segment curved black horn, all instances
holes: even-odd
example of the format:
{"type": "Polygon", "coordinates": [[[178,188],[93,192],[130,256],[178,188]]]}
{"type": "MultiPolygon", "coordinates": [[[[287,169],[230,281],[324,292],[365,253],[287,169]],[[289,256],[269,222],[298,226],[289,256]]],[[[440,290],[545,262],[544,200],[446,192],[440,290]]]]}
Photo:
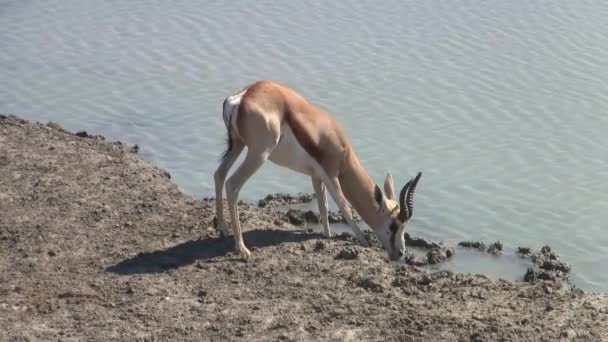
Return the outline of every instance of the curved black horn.
{"type": "Polygon", "coordinates": [[[409,215],[409,210],[406,204],[406,195],[410,186],[414,179],[410,179],[404,186],[401,190],[400,193],[399,200],[400,212],[398,216],[398,218],[401,222],[405,222],[407,219],[409,215]]]}
{"type": "Polygon", "coordinates": [[[416,177],[411,179],[402,189],[400,193],[400,213],[398,218],[403,222],[405,222],[410,219],[413,213],[413,197],[416,186],[421,176],[421,172],[419,172],[416,177]]]}
{"type": "Polygon", "coordinates": [[[413,211],[413,198],[415,189],[418,182],[421,176],[421,172],[419,172],[415,178],[407,193],[406,200],[406,204],[408,208],[409,215],[408,219],[412,217],[413,211]]]}

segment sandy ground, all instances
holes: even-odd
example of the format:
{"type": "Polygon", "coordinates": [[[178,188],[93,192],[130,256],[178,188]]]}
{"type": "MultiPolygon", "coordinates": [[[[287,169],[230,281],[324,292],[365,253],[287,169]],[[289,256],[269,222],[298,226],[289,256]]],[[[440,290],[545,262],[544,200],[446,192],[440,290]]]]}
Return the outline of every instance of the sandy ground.
{"type": "Polygon", "coordinates": [[[57,125],[32,124],[12,116],[0,116],[0,341],[411,341],[554,341],[561,340],[608,341],[608,296],[559,286],[555,281],[531,277],[529,282],[512,282],[475,275],[443,272],[431,273],[414,266],[386,263],[378,246],[362,248],[346,235],[327,239],[298,227],[266,205],[240,203],[245,242],[252,247],[253,261],[246,263],[234,253],[232,239],[220,239],[214,228],[214,199],[195,200],[179,192],[168,173],[139,158],[132,147],[81,134],[66,133],[57,125]]]}

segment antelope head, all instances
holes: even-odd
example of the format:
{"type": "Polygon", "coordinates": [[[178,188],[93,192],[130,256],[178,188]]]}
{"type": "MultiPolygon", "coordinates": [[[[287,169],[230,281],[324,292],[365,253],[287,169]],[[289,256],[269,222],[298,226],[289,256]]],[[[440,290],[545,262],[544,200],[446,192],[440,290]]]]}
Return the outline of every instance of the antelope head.
{"type": "Polygon", "coordinates": [[[411,219],[413,212],[413,199],[416,186],[421,176],[421,171],[415,177],[409,180],[401,190],[399,195],[398,204],[395,196],[392,177],[390,173],[387,174],[384,184],[384,194],[378,185],[375,185],[374,192],[374,198],[376,202],[378,213],[376,223],[372,228],[388,254],[389,260],[394,261],[399,260],[403,255],[405,251],[405,244],[404,235],[408,221],[411,219]]]}

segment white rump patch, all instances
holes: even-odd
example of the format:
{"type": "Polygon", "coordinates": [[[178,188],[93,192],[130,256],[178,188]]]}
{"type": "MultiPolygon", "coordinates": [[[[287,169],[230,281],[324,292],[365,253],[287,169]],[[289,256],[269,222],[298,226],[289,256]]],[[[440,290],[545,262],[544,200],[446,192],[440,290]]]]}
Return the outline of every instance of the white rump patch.
{"type": "Polygon", "coordinates": [[[224,104],[223,113],[223,119],[227,129],[231,132],[239,136],[238,130],[236,122],[237,122],[238,111],[242,98],[246,91],[247,90],[243,90],[242,92],[229,96],[226,100],[224,104]]]}

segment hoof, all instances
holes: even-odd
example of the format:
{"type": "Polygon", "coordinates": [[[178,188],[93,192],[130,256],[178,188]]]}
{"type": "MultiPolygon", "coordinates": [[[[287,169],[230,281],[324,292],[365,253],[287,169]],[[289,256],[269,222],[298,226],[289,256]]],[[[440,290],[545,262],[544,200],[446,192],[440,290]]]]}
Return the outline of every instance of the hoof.
{"type": "Polygon", "coordinates": [[[216,229],[218,231],[221,238],[224,238],[230,236],[229,231],[224,224],[217,224],[216,229]]]}
{"type": "Polygon", "coordinates": [[[251,257],[251,252],[246,248],[244,244],[241,244],[239,247],[239,252],[245,261],[249,260],[251,257]]]}

